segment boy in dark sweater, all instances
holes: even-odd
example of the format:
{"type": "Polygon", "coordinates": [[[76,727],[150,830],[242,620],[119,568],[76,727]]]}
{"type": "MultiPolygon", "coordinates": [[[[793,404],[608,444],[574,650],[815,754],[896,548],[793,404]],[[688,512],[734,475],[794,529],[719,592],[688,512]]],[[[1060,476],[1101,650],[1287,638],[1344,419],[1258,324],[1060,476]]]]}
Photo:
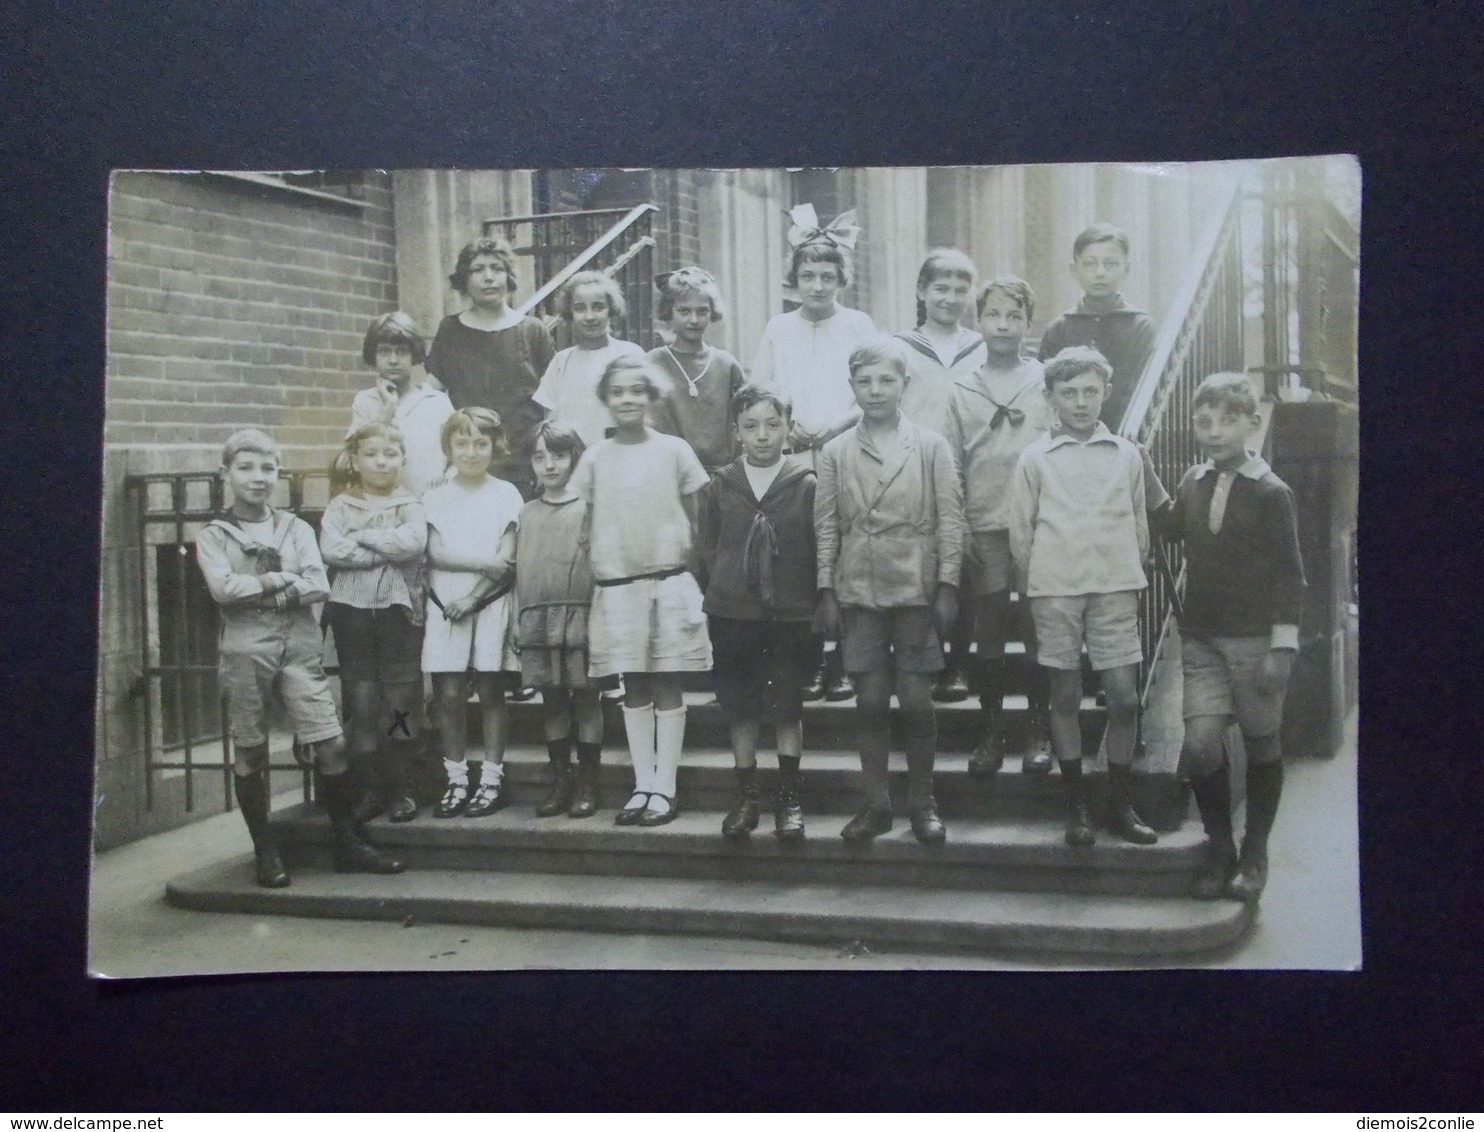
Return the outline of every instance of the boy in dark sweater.
{"type": "Polygon", "coordinates": [[[1129,271],[1130,245],[1126,233],[1110,223],[1097,223],[1081,232],[1074,242],[1071,273],[1085,294],[1077,307],[1053,320],[1045,330],[1039,346],[1039,357],[1044,363],[1069,346],[1087,346],[1097,349],[1112,366],[1112,378],[1100,419],[1116,434],[1133,392],[1153,352],[1156,326],[1148,313],[1128,306],[1118,290],[1129,271]]]}
{"type": "Polygon", "coordinates": [[[718,700],[730,723],[739,792],[738,803],[723,821],[722,835],[730,839],[746,838],[759,822],[759,802],[756,781],[756,750],[762,721],[774,724],[780,775],[774,830],[780,841],[802,840],[805,830],[797,791],[802,747],[802,691],[808,677],[812,621],[816,612],[814,504],[816,475],[809,466],[782,453],[792,422],[789,402],[767,387],[748,383],[733,396],[730,413],[743,456],[718,470],[702,500],[699,544],[706,581],[704,609],[708,616],[718,700]]]}
{"type": "Polygon", "coordinates": [[[1219,373],[1206,378],[1194,394],[1194,430],[1208,461],[1187,471],[1171,503],[1153,516],[1164,536],[1184,540],[1188,577],[1181,619],[1185,731],[1181,764],[1190,780],[1210,843],[1208,861],[1194,884],[1193,895],[1203,899],[1228,897],[1254,903],[1260,898],[1267,879],[1267,841],[1279,803],[1283,779],[1279,735],[1285,691],[1296,653],[1305,584],[1291,491],[1247,445],[1259,425],[1255,394],[1245,374],[1219,373]],[[1222,738],[1233,719],[1240,725],[1247,757],[1247,813],[1240,857],[1233,840],[1230,782],[1222,738]]]}

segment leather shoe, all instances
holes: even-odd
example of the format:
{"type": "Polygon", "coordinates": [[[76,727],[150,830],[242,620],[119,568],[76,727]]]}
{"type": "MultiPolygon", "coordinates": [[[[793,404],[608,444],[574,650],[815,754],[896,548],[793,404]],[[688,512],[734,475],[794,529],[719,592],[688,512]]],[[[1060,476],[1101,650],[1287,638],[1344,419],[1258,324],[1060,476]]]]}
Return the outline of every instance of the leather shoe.
{"type": "Polygon", "coordinates": [[[724,818],[721,831],[724,838],[736,840],[746,838],[759,824],[759,803],[757,794],[753,792],[742,796],[734,807],[724,818]]]}
{"type": "Polygon", "coordinates": [[[636,792],[629,801],[615,816],[614,823],[618,826],[633,826],[638,824],[646,811],[648,799],[648,794],[644,792],[636,792]]]}
{"type": "Polygon", "coordinates": [[[779,841],[788,842],[804,840],[805,835],[805,825],[802,815],[801,805],[797,795],[791,791],[780,791],[777,800],[775,815],[775,835],[779,841]]]}
{"type": "Polygon", "coordinates": [[[669,807],[663,811],[657,811],[646,806],[638,819],[637,824],[642,827],[649,828],[661,826],[673,822],[678,815],[678,809],[674,800],[662,794],[655,793],[648,796],[651,803],[657,798],[664,799],[669,807]]]}
{"type": "Polygon", "coordinates": [[[889,832],[893,825],[893,814],[890,803],[871,803],[860,811],[841,831],[841,835],[845,840],[855,842],[867,841],[881,834],[889,832]]]}
{"type": "Polygon", "coordinates": [[[273,889],[288,887],[291,883],[290,877],[276,848],[269,848],[255,854],[255,879],[258,886],[273,889]]]}
{"type": "Polygon", "coordinates": [[[1259,901],[1266,885],[1268,874],[1268,862],[1265,856],[1244,858],[1238,863],[1236,871],[1226,886],[1226,896],[1253,905],[1259,901]]]}
{"type": "Polygon", "coordinates": [[[1042,776],[1050,774],[1053,762],[1049,751],[1043,749],[1032,751],[1022,759],[1022,773],[1027,775],[1042,776]]]}
{"type": "Polygon", "coordinates": [[[508,805],[509,799],[500,780],[481,783],[471,794],[463,813],[463,817],[476,818],[492,814],[508,805]]]}
{"type": "Polygon", "coordinates": [[[1193,898],[1200,900],[1217,900],[1225,897],[1236,866],[1236,854],[1230,846],[1220,848],[1208,844],[1206,860],[1192,883],[1190,893],[1193,898]]]}
{"type": "Polygon", "coordinates": [[[467,783],[450,782],[435,809],[435,818],[450,818],[461,815],[466,809],[469,798],[469,789],[467,783]]]}
{"type": "Polygon", "coordinates": [[[855,697],[855,690],[852,682],[848,675],[841,672],[832,674],[824,688],[823,697],[826,702],[842,702],[855,697]]]}
{"type": "Polygon", "coordinates": [[[1095,834],[1086,803],[1080,801],[1069,806],[1065,838],[1067,844],[1074,847],[1086,847],[1095,844],[1095,834]]]}
{"type": "Polygon", "coordinates": [[[1158,834],[1141,819],[1131,804],[1124,802],[1113,807],[1110,817],[1109,829],[1123,840],[1134,844],[1149,845],[1157,843],[1158,834]]]}
{"type": "Polygon", "coordinates": [[[825,675],[823,667],[819,667],[810,677],[808,681],[801,689],[801,698],[803,702],[815,702],[823,699],[825,695],[825,675]]]}
{"type": "Polygon", "coordinates": [[[996,734],[985,736],[968,759],[967,770],[970,776],[977,778],[991,778],[1000,772],[1004,761],[1001,737],[996,734]]]}
{"type": "Polygon", "coordinates": [[[412,821],[418,816],[419,810],[416,802],[409,794],[401,793],[392,798],[386,813],[390,822],[397,823],[404,823],[412,821]]]}
{"type": "Polygon", "coordinates": [[[969,698],[970,689],[964,674],[956,667],[944,668],[935,681],[931,696],[934,702],[953,703],[961,702],[969,698]]]}
{"type": "Polygon", "coordinates": [[[946,839],[946,828],[941,820],[935,804],[930,802],[926,805],[912,810],[910,817],[912,832],[920,843],[931,845],[943,844],[946,839]]]}
{"type": "Polygon", "coordinates": [[[335,871],[387,875],[400,874],[406,869],[403,862],[383,852],[359,837],[344,837],[335,847],[333,855],[335,871]]]}
{"type": "Polygon", "coordinates": [[[536,807],[534,812],[537,817],[549,817],[567,813],[572,803],[574,792],[574,777],[570,765],[552,765],[552,780],[546,795],[536,807]]]}

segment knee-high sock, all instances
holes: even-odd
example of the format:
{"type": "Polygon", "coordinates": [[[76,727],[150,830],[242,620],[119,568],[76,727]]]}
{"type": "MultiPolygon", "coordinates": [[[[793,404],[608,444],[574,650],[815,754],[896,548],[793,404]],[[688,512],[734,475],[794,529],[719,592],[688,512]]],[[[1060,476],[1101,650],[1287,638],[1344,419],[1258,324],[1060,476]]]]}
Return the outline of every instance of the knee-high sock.
{"type": "Polygon", "coordinates": [[[1192,789],[1205,831],[1212,845],[1221,851],[1231,853],[1233,846],[1231,811],[1230,770],[1224,759],[1217,769],[1206,774],[1191,779],[1192,789]]]}
{"type": "Polygon", "coordinates": [[[236,798],[256,852],[263,852],[272,848],[272,839],[269,822],[270,803],[265,774],[260,771],[249,775],[233,775],[233,781],[236,798]]]}
{"type": "Polygon", "coordinates": [[[857,708],[858,731],[863,790],[870,804],[885,804],[889,802],[889,779],[888,772],[890,741],[890,719],[887,709],[857,708]]]}
{"type": "Polygon", "coordinates": [[[1267,843],[1277,812],[1283,787],[1284,771],[1281,759],[1277,757],[1277,736],[1256,740],[1244,739],[1248,751],[1246,819],[1243,843],[1243,855],[1250,858],[1264,856],[1267,851],[1267,843]]]}
{"type": "Polygon", "coordinates": [[[638,708],[623,707],[623,718],[635,782],[634,791],[641,793],[650,793],[659,789],[654,784],[656,769],[656,713],[652,703],[638,708]]]}
{"type": "Polygon", "coordinates": [[[683,704],[675,709],[654,711],[655,729],[655,773],[653,783],[653,791],[674,799],[676,792],[677,773],[682,754],[687,711],[683,704]]]}
{"type": "Polygon", "coordinates": [[[925,806],[933,801],[933,772],[937,737],[936,714],[930,709],[902,710],[901,717],[909,780],[909,806],[915,808],[925,806]]]}
{"type": "Polygon", "coordinates": [[[986,738],[999,726],[1003,708],[1005,663],[1001,660],[986,660],[981,662],[981,672],[979,683],[981,736],[986,738]]]}

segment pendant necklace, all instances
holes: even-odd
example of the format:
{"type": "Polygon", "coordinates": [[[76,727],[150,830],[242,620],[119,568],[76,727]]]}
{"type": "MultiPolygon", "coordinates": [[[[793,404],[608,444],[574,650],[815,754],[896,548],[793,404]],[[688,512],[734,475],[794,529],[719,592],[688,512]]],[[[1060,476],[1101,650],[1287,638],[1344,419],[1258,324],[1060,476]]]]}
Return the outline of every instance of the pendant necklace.
{"type": "Polygon", "coordinates": [[[699,383],[709,370],[711,362],[714,356],[714,351],[710,346],[706,346],[701,356],[705,359],[697,376],[692,380],[686,367],[667,343],[664,348],[674,362],[687,383],[690,395],[695,398],[700,396],[699,383]]]}

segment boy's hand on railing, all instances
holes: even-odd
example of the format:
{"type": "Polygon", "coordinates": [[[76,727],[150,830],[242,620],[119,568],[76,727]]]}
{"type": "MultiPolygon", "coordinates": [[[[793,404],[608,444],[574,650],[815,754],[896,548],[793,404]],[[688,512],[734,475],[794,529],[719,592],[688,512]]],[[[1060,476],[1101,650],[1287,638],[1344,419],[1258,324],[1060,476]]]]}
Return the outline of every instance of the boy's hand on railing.
{"type": "Polygon", "coordinates": [[[940,637],[946,640],[957,617],[958,607],[957,587],[944,583],[940,583],[933,604],[933,611],[940,637]]]}
{"type": "Polygon", "coordinates": [[[812,625],[813,631],[817,634],[833,640],[838,640],[840,635],[840,609],[835,593],[832,589],[825,589],[820,593],[812,625]]]}
{"type": "Polygon", "coordinates": [[[1296,655],[1295,650],[1284,648],[1274,648],[1269,650],[1263,662],[1260,677],[1260,684],[1263,691],[1269,694],[1277,693],[1288,685],[1296,655]]]}

